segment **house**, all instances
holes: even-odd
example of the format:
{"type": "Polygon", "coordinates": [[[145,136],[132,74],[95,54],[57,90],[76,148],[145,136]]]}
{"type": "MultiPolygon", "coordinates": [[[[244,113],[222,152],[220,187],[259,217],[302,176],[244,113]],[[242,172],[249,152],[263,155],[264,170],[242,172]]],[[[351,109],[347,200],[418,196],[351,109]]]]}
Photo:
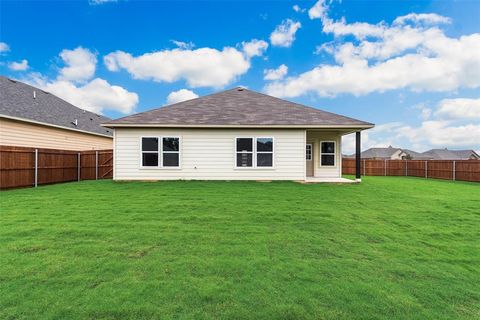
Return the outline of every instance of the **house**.
{"type": "Polygon", "coordinates": [[[412,160],[433,160],[433,158],[431,155],[417,152],[412,150],[406,149],[402,149],[407,155],[405,159],[412,160]]]}
{"type": "MultiPolygon", "coordinates": [[[[399,148],[395,148],[391,146],[387,148],[370,148],[366,150],[361,153],[361,159],[382,160],[400,160],[405,159],[409,156],[405,151],[399,148]]],[[[350,158],[354,158],[355,154],[347,156],[350,158]]]]}
{"type": "Polygon", "coordinates": [[[177,179],[226,180],[300,180],[331,179],[337,182],[341,177],[341,137],[346,134],[356,132],[358,167],[356,178],[360,179],[360,132],[365,129],[372,128],[373,124],[290,102],[242,88],[236,88],[133,115],[104,123],[105,127],[114,128],[114,180],[158,180],[177,179]]]}
{"type": "Polygon", "coordinates": [[[67,102],[52,94],[19,81],[0,76],[0,145],[71,150],[87,150],[112,149],[113,133],[111,129],[105,128],[99,124],[110,120],[109,118],[81,109],[67,102]]]}
{"type": "Polygon", "coordinates": [[[422,154],[428,156],[435,160],[480,160],[480,156],[473,150],[450,150],[446,148],[444,149],[432,149],[427,151],[422,154]]]}

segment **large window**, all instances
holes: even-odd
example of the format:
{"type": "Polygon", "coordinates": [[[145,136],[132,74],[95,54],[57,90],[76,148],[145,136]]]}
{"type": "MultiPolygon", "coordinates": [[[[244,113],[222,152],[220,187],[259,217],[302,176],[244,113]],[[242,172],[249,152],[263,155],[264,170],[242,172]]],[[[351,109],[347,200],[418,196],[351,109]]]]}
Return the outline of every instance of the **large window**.
{"type": "Polygon", "coordinates": [[[335,150],[336,150],[334,141],[327,141],[323,142],[322,140],[321,145],[320,152],[320,156],[321,166],[335,166],[335,150]]]}
{"type": "Polygon", "coordinates": [[[145,167],[166,167],[164,168],[173,167],[180,167],[180,137],[142,137],[142,166],[145,167]]]}
{"type": "Polygon", "coordinates": [[[274,155],[273,138],[269,137],[259,137],[255,138],[251,137],[247,138],[236,138],[236,167],[241,168],[273,168],[273,163],[274,155]]]}

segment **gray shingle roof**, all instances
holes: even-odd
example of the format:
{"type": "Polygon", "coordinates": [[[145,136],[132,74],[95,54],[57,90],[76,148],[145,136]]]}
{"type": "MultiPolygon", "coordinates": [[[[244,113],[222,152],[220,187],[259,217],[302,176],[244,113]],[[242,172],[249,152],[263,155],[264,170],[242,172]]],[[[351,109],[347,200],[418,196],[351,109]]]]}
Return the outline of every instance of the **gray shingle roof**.
{"type": "Polygon", "coordinates": [[[25,119],[48,124],[110,136],[112,135],[112,130],[100,126],[101,123],[111,120],[108,118],[79,108],[54,95],[24,83],[1,76],[0,77],[0,114],[5,116],[25,119]],[[77,119],[77,125],[72,124],[77,119]]]}
{"type": "Polygon", "coordinates": [[[262,126],[322,126],[357,126],[361,128],[373,127],[371,123],[365,122],[280,99],[242,88],[236,88],[167,106],[145,112],[132,115],[108,122],[105,126],[114,126],[119,124],[128,125],[134,125],[139,124],[148,125],[175,126],[262,126]]]}
{"type": "Polygon", "coordinates": [[[427,160],[432,159],[434,158],[430,155],[422,153],[417,152],[412,150],[406,149],[402,149],[403,151],[409,155],[410,155],[412,161],[413,160],[427,160]]]}
{"type": "Polygon", "coordinates": [[[473,150],[460,150],[438,149],[432,149],[423,153],[424,155],[428,155],[432,157],[433,159],[438,160],[466,160],[471,159],[472,154],[475,158],[475,155],[478,156],[473,150]]]}
{"type": "MultiPolygon", "coordinates": [[[[403,150],[399,148],[395,148],[390,146],[391,147],[385,148],[370,148],[361,152],[361,158],[370,159],[374,159],[372,158],[379,159],[390,159],[393,154],[399,150],[403,150]]],[[[355,154],[353,154],[346,157],[352,158],[355,157],[355,154]]]]}

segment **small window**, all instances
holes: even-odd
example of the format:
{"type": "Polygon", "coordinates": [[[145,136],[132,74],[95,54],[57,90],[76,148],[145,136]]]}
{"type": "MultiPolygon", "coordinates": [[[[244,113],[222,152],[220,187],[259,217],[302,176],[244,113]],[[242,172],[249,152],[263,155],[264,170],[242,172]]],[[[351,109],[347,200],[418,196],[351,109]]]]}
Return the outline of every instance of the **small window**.
{"type": "Polygon", "coordinates": [[[253,167],[253,138],[237,138],[236,141],[236,166],[239,167],[253,167]]]}
{"type": "Polygon", "coordinates": [[[311,161],[312,159],[312,144],[307,144],[306,147],[306,159],[307,161],[311,161]]]}
{"type": "Polygon", "coordinates": [[[146,137],[142,138],[142,166],[149,167],[155,167],[159,165],[158,150],[158,141],[159,139],[155,137],[146,137]]]}
{"type": "Polygon", "coordinates": [[[180,143],[178,137],[163,137],[162,144],[162,155],[163,167],[179,167],[179,152],[180,148],[179,143],[180,143]]]}
{"type": "Polygon", "coordinates": [[[257,148],[256,149],[256,153],[257,167],[272,167],[273,165],[273,138],[257,138],[256,140],[256,144],[257,148]]]}
{"type": "Polygon", "coordinates": [[[321,162],[321,166],[335,166],[335,142],[331,141],[333,142],[321,142],[321,153],[320,158],[321,162]]]}

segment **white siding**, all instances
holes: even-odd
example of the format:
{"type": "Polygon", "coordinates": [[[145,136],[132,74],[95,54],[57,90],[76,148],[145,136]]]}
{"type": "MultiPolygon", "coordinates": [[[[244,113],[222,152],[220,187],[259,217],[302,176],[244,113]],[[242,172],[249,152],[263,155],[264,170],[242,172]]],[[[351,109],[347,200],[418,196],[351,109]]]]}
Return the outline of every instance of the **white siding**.
{"type": "Polygon", "coordinates": [[[324,178],[341,177],[342,160],[341,153],[341,137],[343,133],[339,132],[315,131],[307,131],[307,143],[311,143],[314,149],[313,153],[314,169],[314,176],[324,178]],[[335,166],[329,167],[322,167],[320,164],[320,143],[323,141],[335,141],[336,149],[335,166]]]}
{"type": "Polygon", "coordinates": [[[181,179],[218,180],[305,180],[305,129],[258,129],[254,130],[230,129],[180,129],[130,128],[115,128],[115,153],[114,157],[115,171],[114,180],[158,180],[181,179]],[[141,136],[179,136],[181,140],[181,152],[180,169],[167,168],[141,168],[141,136]],[[235,168],[235,137],[254,137],[274,137],[274,168],[235,168]]]}

